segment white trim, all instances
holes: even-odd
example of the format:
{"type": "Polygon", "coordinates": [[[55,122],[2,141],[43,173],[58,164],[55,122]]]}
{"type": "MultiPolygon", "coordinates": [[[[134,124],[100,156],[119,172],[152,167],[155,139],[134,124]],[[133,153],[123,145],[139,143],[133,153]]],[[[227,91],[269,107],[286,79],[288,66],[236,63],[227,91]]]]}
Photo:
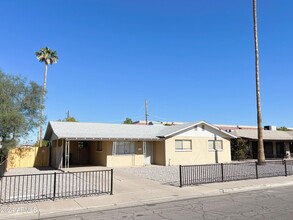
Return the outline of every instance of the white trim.
{"type": "Polygon", "coordinates": [[[183,131],[188,130],[191,128],[199,125],[202,124],[206,125],[218,131],[219,131],[219,132],[231,137],[232,138],[237,138],[237,137],[227,132],[223,131],[216,127],[204,121],[199,121],[201,122],[194,123],[189,126],[186,127],[170,133],[166,135],[164,135],[165,138],[169,137],[175,134],[179,133],[183,131]]]}
{"type": "Polygon", "coordinates": [[[175,149],[175,152],[192,152],[192,149],[190,150],[185,149],[181,150],[179,149],[175,149]]]}

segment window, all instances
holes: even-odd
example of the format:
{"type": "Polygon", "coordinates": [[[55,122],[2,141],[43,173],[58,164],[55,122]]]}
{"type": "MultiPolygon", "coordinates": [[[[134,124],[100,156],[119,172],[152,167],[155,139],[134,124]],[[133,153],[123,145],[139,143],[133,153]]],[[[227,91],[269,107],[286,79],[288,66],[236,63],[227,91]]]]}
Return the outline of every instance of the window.
{"type": "Polygon", "coordinates": [[[102,144],[102,142],[100,141],[98,141],[96,146],[96,150],[97,152],[102,151],[103,151],[102,144]]]}
{"type": "Polygon", "coordinates": [[[175,140],[175,150],[178,151],[191,151],[192,149],[192,147],[191,140],[175,140]]]}
{"type": "Polygon", "coordinates": [[[223,150],[223,141],[221,140],[209,140],[208,143],[208,149],[211,150],[223,150]]]}
{"type": "Polygon", "coordinates": [[[120,142],[116,142],[116,154],[135,154],[135,143],[133,142],[126,142],[118,141],[120,142]]]}

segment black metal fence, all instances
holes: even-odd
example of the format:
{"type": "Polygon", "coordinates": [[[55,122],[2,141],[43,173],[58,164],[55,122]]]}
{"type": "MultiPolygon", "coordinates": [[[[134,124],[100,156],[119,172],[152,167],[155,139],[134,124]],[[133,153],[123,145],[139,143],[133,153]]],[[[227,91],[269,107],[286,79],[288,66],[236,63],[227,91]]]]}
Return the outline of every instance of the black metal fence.
{"type": "Polygon", "coordinates": [[[265,165],[258,165],[257,162],[236,163],[201,165],[195,165],[179,166],[180,172],[180,187],[187,185],[201,184],[206,183],[221,182],[238,180],[253,179],[268,177],[282,176],[293,175],[293,160],[283,160],[281,161],[267,161],[265,165]]]}
{"type": "Polygon", "coordinates": [[[7,164],[7,160],[6,159],[1,163],[0,164],[0,180],[2,176],[4,176],[5,171],[6,173],[7,164]]]}
{"type": "Polygon", "coordinates": [[[36,174],[24,175],[3,176],[0,181],[0,203],[10,203],[30,201],[43,200],[61,198],[78,197],[83,196],[103,194],[113,194],[113,170],[101,170],[99,171],[73,172],[61,173],[36,174]]]}

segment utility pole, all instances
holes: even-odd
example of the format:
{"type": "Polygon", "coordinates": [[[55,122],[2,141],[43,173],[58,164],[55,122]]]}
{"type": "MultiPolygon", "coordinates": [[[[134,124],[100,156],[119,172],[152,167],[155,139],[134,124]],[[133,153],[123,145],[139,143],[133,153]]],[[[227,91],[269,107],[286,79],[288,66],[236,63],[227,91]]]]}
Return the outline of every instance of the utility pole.
{"type": "Polygon", "coordinates": [[[146,99],[145,101],[145,113],[146,121],[146,125],[148,125],[148,115],[149,117],[148,112],[148,103],[146,99]]]}
{"type": "Polygon", "coordinates": [[[69,117],[69,109],[67,112],[67,120],[69,117]]]}

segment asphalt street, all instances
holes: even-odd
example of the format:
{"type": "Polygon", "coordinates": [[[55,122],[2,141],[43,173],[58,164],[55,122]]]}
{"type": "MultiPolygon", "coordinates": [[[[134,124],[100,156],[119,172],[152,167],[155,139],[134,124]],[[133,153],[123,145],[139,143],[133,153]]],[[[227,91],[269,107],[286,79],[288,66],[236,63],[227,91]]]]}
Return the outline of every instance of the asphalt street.
{"type": "Polygon", "coordinates": [[[224,195],[212,197],[199,198],[154,204],[147,204],[139,206],[100,211],[102,210],[71,214],[64,214],[61,216],[55,216],[51,218],[43,218],[46,219],[101,219],[105,220],[120,219],[126,220],[130,219],[147,220],[145,219],[159,220],[163,219],[176,220],[180,219],[184,220],[205,219],[293,219],[293,187],[280,187],[262,190],[224,195]]]}

